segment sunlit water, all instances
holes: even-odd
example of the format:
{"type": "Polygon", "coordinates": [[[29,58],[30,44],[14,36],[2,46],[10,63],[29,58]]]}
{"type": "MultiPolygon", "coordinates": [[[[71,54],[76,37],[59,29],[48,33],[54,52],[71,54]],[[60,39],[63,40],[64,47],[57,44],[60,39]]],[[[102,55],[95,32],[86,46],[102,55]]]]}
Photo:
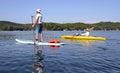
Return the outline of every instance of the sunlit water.
{"type": "Polygon", "coordinates": [[[105,41],[80,41],[62,40],[61,37],[63,35],[72,35],[77,32],[82,32],[80,31],[44,31],[44,35],[45,39],[44,41],[48,41],[52,38],[55,38],[66,44],[58,48],[52,48],[48,46],[39,46],[37,47],[33,45],[16,44],[15,40],[16,38],[30,40],[34,40],[34,35],[32,31],[0,31],[0,73],[36,73],[40,72],[45,73],[120,73],[120,31],[93,31],[92,30],[91,35],[98,36],[102,36],[107,38],[107,40],[105,41]],[[39,49],[39,52],[42,48],[42,58],[44,59],[39,60],[36,58],[36,54],[39,49]]]}

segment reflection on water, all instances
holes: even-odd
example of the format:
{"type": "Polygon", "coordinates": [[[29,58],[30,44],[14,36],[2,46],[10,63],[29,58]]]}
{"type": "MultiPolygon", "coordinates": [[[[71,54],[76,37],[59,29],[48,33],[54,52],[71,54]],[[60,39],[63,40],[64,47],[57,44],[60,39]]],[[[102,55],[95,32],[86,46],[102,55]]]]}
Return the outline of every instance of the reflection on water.
{"type": "Polygon", "coordinates": [[[61,39],[68,42],[79,43],[84,46],[89,47],[97,42],[105,43],[103,42],[105,41],[93,40],[82,40],[70,39],[61,39]]]}
{"type": "Polygon", "coordinates": [[[95,40],[80,40],[77,42],[79,42],[83,45],[88,47],[95,43],[97,41],[95,40]]]}
{"type": "Polygon", "coordinates": [[[42,46],[35,45],[35,50],[34,48],[35,51],[33,52],[35,52],[33,56],[33,61],[32,68],[35,69],[31,72],[34,73],[43,73],[43,70],[44,66],[42,62],[42,61],[44,58],[44,54],[43,53],[44,47],[42,46]]]}

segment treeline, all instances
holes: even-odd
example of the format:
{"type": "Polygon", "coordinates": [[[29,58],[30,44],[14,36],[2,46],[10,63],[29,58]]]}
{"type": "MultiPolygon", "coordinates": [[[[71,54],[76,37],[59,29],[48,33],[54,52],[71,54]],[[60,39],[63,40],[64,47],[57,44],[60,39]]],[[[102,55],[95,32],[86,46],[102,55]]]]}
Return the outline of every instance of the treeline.
{"type": "MultiPolygon", "coordinates": [[[[61,23],[63,24],[57,23],[45,23],[44,21],[43,26],[43,30],[62,30],[60,31],[65,30],[82,30],[86,28],[95,27],[94,30],[120,30],[120,22],[102,22],[91,24],[79,23],[81,22],[73,23],[61,23]]],[[[31,24],[25,24],[15,23],[7,21],[0,21],[0,29],[1,31],[8,30],[8,31],[19,30],[23,31],[24,30],[32,30],[33,28],[32,29],[31,24]]]]}
{"type": "Polygon", "coordinates": [[[92,25],[95,27],[95,30],[120,30],[120,22],[100,22],[92,25]]]}
{"type": "Polygon", "coordinates": [[[17,23],[6,21],[0,21],[0,30],[4,30],[2,31],[6,30],[10,31],[17,30],[22,30],[20,31],[25,30],[31,30],[32,29],[30,24],[23,24],[17,23]]]}

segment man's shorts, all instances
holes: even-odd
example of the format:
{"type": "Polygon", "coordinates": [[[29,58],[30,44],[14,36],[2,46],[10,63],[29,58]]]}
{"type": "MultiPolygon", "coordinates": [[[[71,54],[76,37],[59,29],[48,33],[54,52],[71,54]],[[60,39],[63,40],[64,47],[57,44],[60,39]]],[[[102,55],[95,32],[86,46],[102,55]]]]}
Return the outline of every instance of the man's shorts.
{"type": "Polygon", "coordinates": [[[37,24],[35,30],[35,34],[41,34],[42,32],[42,24],[37,24]]]}

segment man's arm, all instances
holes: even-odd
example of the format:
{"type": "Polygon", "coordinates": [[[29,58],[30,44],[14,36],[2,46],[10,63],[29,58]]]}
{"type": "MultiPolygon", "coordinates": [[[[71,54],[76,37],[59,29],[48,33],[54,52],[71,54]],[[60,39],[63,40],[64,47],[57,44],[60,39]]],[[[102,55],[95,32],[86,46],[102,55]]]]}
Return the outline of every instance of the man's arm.
{"type": "Polygon", "coordinates": [[[33,24],[32,27],[35,27],[39,20],[39,17],[38,17],[33,24]]]}

